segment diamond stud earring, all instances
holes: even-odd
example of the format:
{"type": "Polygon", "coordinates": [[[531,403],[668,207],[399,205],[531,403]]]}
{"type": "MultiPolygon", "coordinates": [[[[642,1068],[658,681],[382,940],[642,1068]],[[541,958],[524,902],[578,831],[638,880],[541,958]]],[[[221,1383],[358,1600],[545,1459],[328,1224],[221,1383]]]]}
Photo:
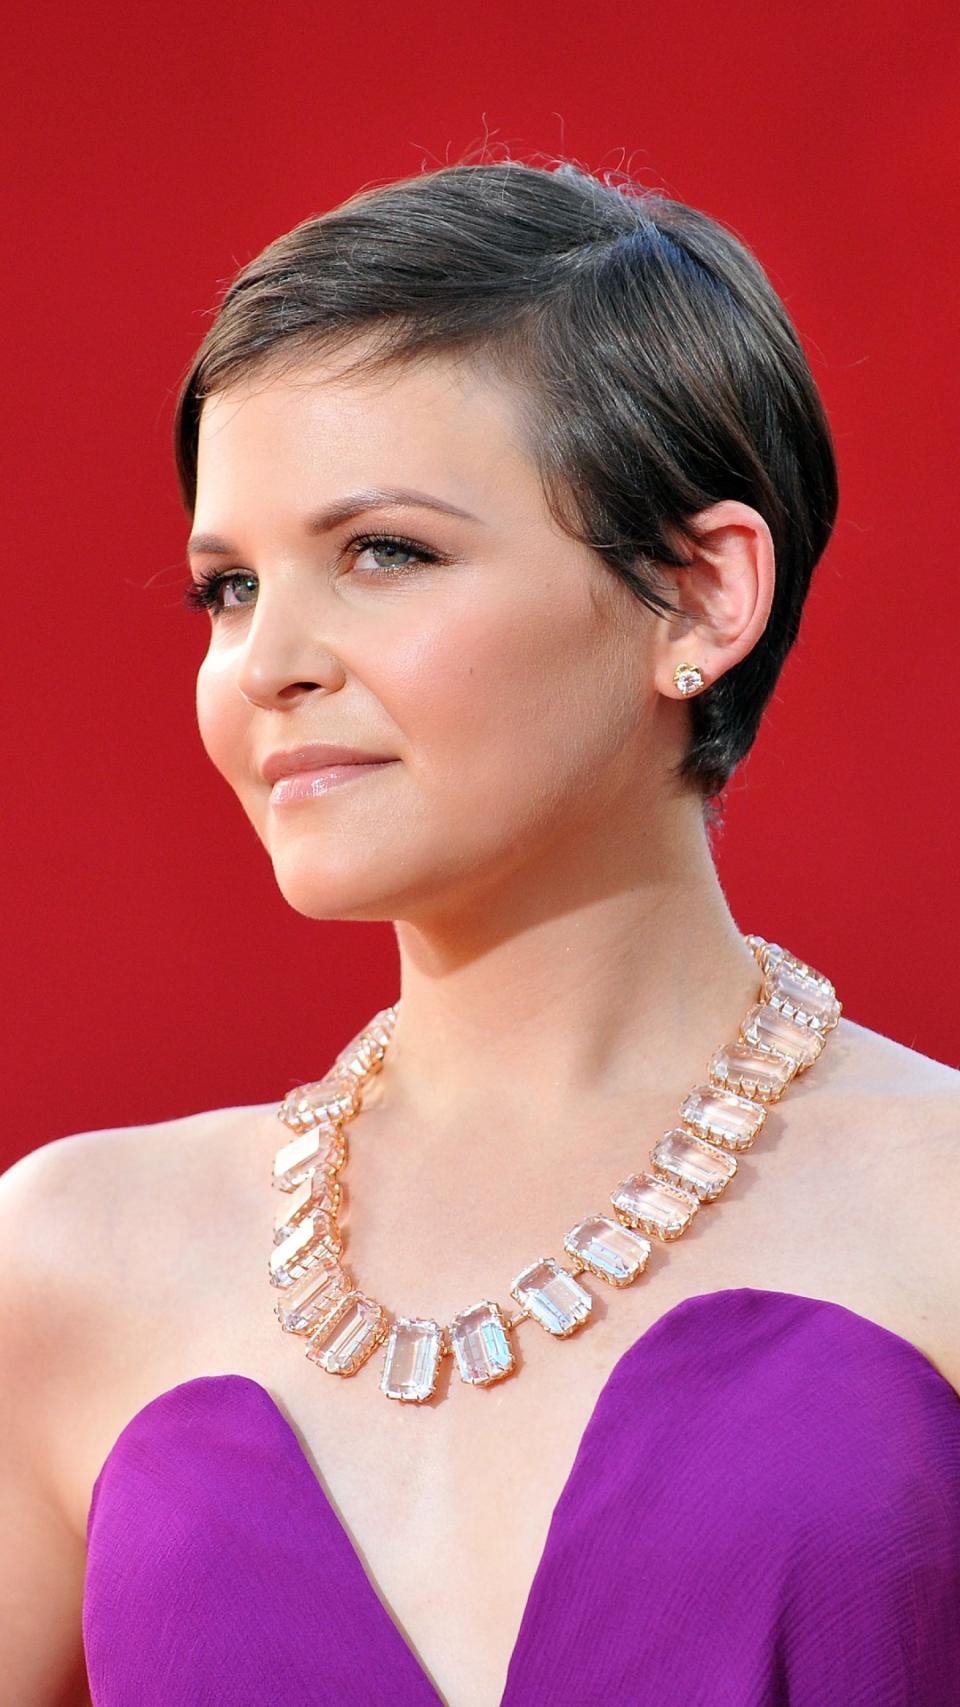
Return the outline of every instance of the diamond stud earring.
{"type": "Polygon", "coordinates": [[[705,678],[699,666],[688,663],[680,663],[674,672],[673,679],[680,693],[685,696],[692,694],[700,690],[705,684],[705,678]]]}

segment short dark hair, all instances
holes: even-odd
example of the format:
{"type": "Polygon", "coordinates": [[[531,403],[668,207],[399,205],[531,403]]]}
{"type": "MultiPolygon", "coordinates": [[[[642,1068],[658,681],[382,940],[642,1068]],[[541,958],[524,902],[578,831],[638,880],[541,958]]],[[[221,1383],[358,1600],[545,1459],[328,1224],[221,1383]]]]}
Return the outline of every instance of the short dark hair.
{"type": "Polygon", "coordinates": [[[276,239],[234,276],[179,387],[173,429],[180,492],[190,513],[195,507],[199,418],[205,398],[265,368],[286,367],[367,333],[372,341],[356,369],[371,370],[436,354],[461,355],[488,365],[512,382],[551,514],[566,533],[592,548],[643,603],[656,612],[670,611],[664,567],[681,568],[697,541],[688,524],[695,513],[724,498],[743,500],[767,520],[776,553],[776,589],[766,630],[749,654],[689,702],[692,735],[678,775],[695,783],[707,800],[718,794],[750,747],[798,627],[812,573],[829,540],[838,504],[837,470],[829,425],[801,344],[783,303],[754,255],[733,232],[700,211],[640,185],[622,173],[595,176],[570,160],[536,164],[508,159],[444,166],[361,191],[276,239]]]}

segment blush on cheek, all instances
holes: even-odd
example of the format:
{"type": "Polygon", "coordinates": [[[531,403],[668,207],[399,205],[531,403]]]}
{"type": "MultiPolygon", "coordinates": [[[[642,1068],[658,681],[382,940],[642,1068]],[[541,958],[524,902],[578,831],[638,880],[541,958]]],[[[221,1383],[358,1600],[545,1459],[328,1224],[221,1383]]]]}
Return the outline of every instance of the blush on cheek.
{"type": "Polygon", "coordinates": [[[198,671],[195,698],[197,721],[201,742],[210,761],[227,782],[239,792],[241,780],[239,769],[248,746],[248,719],[250,710],[234,687],[229,690],[223,671],[207,658],[198,671]]]}

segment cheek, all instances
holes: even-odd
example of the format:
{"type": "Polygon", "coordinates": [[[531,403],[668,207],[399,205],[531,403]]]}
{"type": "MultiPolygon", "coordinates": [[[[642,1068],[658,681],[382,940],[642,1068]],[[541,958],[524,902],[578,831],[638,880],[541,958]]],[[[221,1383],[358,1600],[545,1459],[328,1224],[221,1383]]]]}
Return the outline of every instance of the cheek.
{"type": "Polygon", "coordinates": [[[446,621],[418,634],[398,664],[394,657],[395,715],[409,742],[410,760],[426,790],[436,788],[456,804],[483,807],[497,816],[524,804],[539,816],[586,779],[624,744],[636,722],[636,658],[586,599],[552,598],[549,583],[536,598],[492,619],[490,609],[448,611],[446,621]]]}
{"type": "Polygon", "coordinates": [[[235,774],[243,749],[244,703],[231,678],[225,656],[210,652],[203,661],[197,675],[195,700],[198,728],[205,751],[217,770],[234,786],[239,786],[240,778],[235,774]]]}

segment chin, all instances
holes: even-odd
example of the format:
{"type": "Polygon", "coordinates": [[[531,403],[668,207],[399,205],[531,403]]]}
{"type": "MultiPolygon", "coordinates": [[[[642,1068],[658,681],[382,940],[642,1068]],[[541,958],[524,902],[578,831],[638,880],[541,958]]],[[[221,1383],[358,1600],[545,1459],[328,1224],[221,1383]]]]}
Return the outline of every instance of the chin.
{"type": "Polygon", "coordinates": [[[363,870],[363,861],[353,862],[347,869],[340,869],[327,858],[329,850],[318,850],[311,860],[306,850],[285,854],[270,850],[276,883],[282,897],[293,910],[305,917],[317,920],[390,920],[394,915],[391,909],[393,897],[392,885],[378,883],[373,872],[363,870]]]}

